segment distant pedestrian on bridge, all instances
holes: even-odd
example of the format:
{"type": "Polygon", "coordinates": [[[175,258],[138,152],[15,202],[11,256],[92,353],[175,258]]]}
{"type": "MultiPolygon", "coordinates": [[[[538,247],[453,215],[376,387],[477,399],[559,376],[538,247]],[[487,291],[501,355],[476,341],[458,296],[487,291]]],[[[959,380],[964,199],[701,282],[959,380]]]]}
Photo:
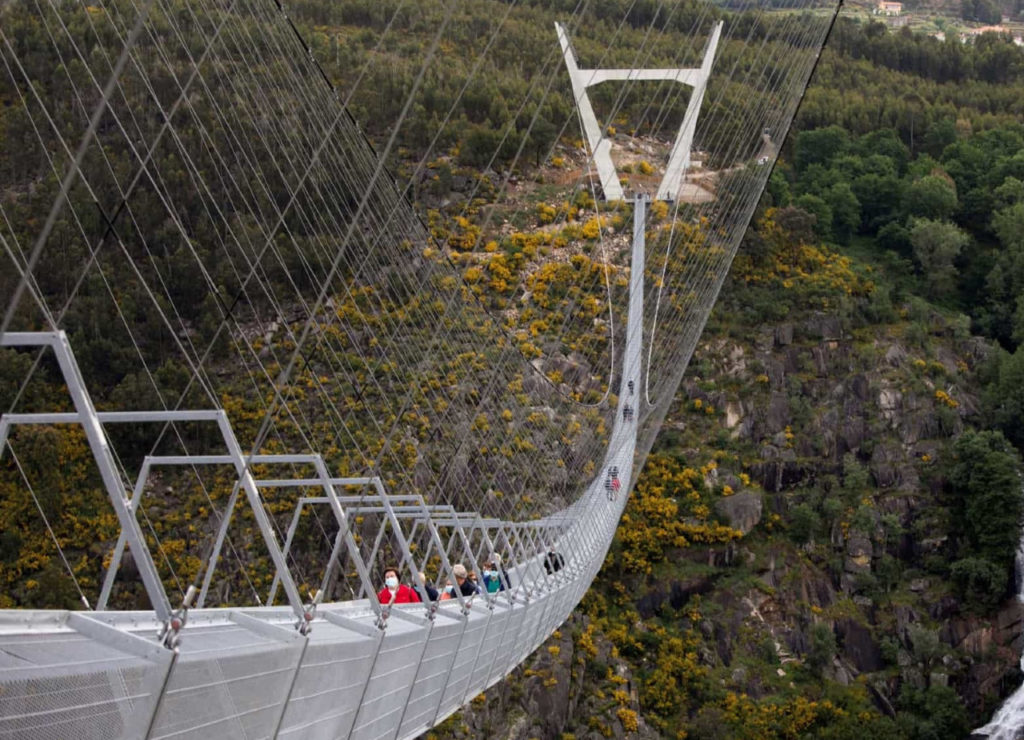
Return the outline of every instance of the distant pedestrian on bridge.
{"type": "Polygon", "coordinates": [[[548,576],[560,570],[564,565],[564,557],[553,549],[550,548],[544,560],[544,566],[548,576]]]}
{"type": "Polygon", "coordinates": [[[613,501],[617,498],[617,494],[621,488],[621,484],[619,478],[619,470],[617,465],[613,465],[609,469],[605,479],[605,488],[609,500],[613,501]]]}
{"type": "Polygon", "coordinates": [[[377,595],[379,602],[383,605],[389,605],[399,603],[419,603],[421,600],[418,594],[413,589],[406,585],[400,583],[398,569],[394,567],[389,567],[384,571],[385,585],[377,595]]]}

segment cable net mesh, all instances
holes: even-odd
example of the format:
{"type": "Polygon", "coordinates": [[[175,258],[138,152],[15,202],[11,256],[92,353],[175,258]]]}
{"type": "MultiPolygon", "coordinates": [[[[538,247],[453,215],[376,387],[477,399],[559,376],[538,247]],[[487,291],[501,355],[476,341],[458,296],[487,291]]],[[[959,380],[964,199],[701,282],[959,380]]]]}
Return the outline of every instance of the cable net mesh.
{"type": "Polygon", "coordinates": [[[298,664],[300,652],[294,644],[288,647],[253,639],[253,635],[242,629],[226,632],[222,630],[215,634],[195,636],[205,649],[182,657],[168,682],[150,737],[163,738],[203,735],[249,738],[273,737],[291,681],[298,664]]]}
{"type": "MultiPolygon", "coordinates": [[[[5,299],[4,332],[65,330],[99,410],[223,408],[246,453],[319,452],[335,476],[379,476],[389,493],[422,495],[426,502],[504,519],[531,519],[562,510],[601,472],[620,398],[629,393],[639,431],[635,471],[653,442],[769,173],[832,17],[829,12],[726,11],[704,4],[490,3],[486,24],[462,25],[457,3],[341,3],[335,8],[303,8],[294,22],[274,1],[177,2],[81,4],[14,1],[0,5],[0,85],[5,155],[0,162],[0,296],[5,299]],[[651,207],[645,277],[642,371],[627,379],[621,369],[630,264],[630,204],[605,204],[580,143],[573,97],[551,19],[565,23],[582,68],[699,66],[715,21],[725,21],[678,200],[651,207]],[[543,203],[524,206],[522,170],[559,160],[543,203]],[[495,95],[487,71],[518,53],[522,82],[495,95]],[[322,30],[333,22],[364,25],[358,39],[322,30]],[[448,64],[460,47],[470,61],[448,64]],[[531,23],[546,31],[521,39],[531,23]]],[[[199,580],[237,476],[226,467],[152,474],[136,512],[169,592],[199,580]]],[[[693,91],[685,85],[646,82],[595,86],[592,100],[629,191],[653,191],[693,91]]],[[[230,526],[212,603],[263,603],[273,575],[243,506],[230,526]]],[[[124,480],[135,481],[145,454],[216,454],[223,441],[203,424],[163,423],[109,431],[124,480]]],[[[60,373],[46,354],[2,349],[3,412],[62,410],[60,373]]],[[[303,585],[317,585],[340,528],[321,507],[310,506],[298,523],[289,562],[303,585]]],[[[74,435],[32,428],[11,435],[11,450],[36,450],[22,470],[4,461],[4,483],[48,491],[45,450],[76,444],[74,435]]],[[[374,545],[384,517],[379,513],[352,518],[360,552],[372,565],[401,559],[401,543],[390,534],[374,545]]],[[[282,540],[299,497],[315,489],[261,489],[262,502],[282,540]]],[[[349,561],[332,574],[332,599],[366,595],[349,561]]],[[[428,530],[408,528],[407,539],[435,574],[440,557],[428,530]]],[[[97,559],[72,566],[92,600],[101,577],[97,559]]],[[[129,583],[113,597],[112,606],[138,607],[141,597],[129,583]]],[[[118,530],[108,515],[96,533],[107,550],[118,530]]],[[[55,506],[51,512],[59,538],[75,525],[55,506]]],[[[494,546],[477,536],[468,548],[483,555],[494,546]]],[[[26,503],[13,516],[34,521],[38,511],[26,503]]]]}
{"type": "Polygon", "coordinates": [[[58,740],[71,737],[93,740],[134,737],[141,730],[137,718],[151,716],[156,709],[161,679],[166,669],[101,646],[81,636],[66,634],[55,638],[51,634],[30,644],[8,638],[0,640],[5,657],[3,665],[5,676],[0,704],[0,737],[39,740],[58,740]]]}

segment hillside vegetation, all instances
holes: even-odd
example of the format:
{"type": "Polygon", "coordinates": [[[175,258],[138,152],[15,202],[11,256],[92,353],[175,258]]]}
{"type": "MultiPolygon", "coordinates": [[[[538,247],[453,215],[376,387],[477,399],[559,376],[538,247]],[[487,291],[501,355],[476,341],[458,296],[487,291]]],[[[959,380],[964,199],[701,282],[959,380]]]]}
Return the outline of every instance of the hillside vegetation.
{"type": "MultiPolygon", "coordinates": [[[[1019,450],[1024,438],[1024,203],[1024,51],[995,34],[966,47],[841,18],[656,449],[642,473],[604,568],[575,616],[524,668],[433,733],[437,737],[941,738],[966,736],[1018,682],[1021,624],[1013,600],[1013,562],[1021,516],[1019,450]]],[[[436,243],[417,257],[416,268],[441,259],[460,270],[464,290],[490,308],[529,358],[568,303],[578,306],[576,343],[583,358],[603,342],[588,292],[596,268],[581,247],[628,224],[628,210],[601,211],[585,188],[557,198],[551,184],[576,181],[586,158],[575,135],[558,127],[572,104],[564,89],[520,111],[508,107],[553,48],[557,3],[468,0],[439,47],[444,63],[431,67],[390,164],[407,180],[436,243]],[[506,10],[512,13],[487,72],[459,96],[473,53],[506,10]],[[444,155],[418,164],[436,132],[444,155]]],[[[398,116],[438,17],[435,4],[409,4],[383,49],[375,43],[398,3],[366,0],[290,3],[331,79],[344,91],[366,69],[351,110],[378,142],[398,116]]],[[[44,431],[22,437],[24,461],[81,585],[94,588],[116,530],[80,434],[44,431]]],[[[8,465],[0,481],[5,531],[0,537],[1,606],[76,606],[76,598],[16,470],[8,465]]],[[[231,489],[226,476],[205,488],[161,486],[153,518],[170,571],[192,580],[211,530],[208,509],[231,489]]],[[[529,430],[562,424],[567,441],[606,434],[599,419],[518,418],[521,408],[487,409],[457,428],[437,429],[437,407],[425,398],[402,428],[408,465],[424,464],[418,446],[440,434],[467,434],[487,448],[489,430],[521,423],[518,453],[534,443],[529,430]]],[[[116,318],[90,308],[68,319],[80,334],[83,357],[107,356],[100,405],[121,408],[152,401],[121,348],[90,341],[90,328],[116,318]]],[[[53,198],[53,184],[32,182],[28,124],[15,112],[3,113],[3,176],[26,219],[53,198]]],[[[311,366],[294,377],[294,394],[337,389],[340,403],[369,418],[381,412],[385,391],[348,395],[311,366]]],[[[220,399],[245,437],[260,423],[263,402],[239,380],[220,399]]],[[[222,585],[213,602],[233,600],[232,590],[266,587],[272,569],[260,554],[242,555],[241,575],[222,585]]],[[[627,2],[595,2],[580,50],[597,50],[627,2]]],[[[384,305],[414,342],[428,330],[414,295],[384,305]]],[[[346,450],[326,450],[339,472],[362,469],[380,441],[368,435],[346,450]]],[[[30,359],[0,354],[0,406],[7,408],[30,359]]],[[[290,339],[277,325],[256,338],[272,374],[290,339]]],[[[620,42],[624,49],[640,35],[655,3],[638,2],[620,42]]],[[[639,97],[622,106],[621,131],[648,134],[639,97]]],[[[60,396],[60,382],[45,373],[25,390],[24,403],[60,396]]],[[[59,293],[74,260],[53,258],[42,282],[59,293]]],[[[487,363],[470,357],[471,372],[449,380],[459,393],[471,394],[487,363]]],[[[155,370],[164,386],[184,391],[188,376],[172,363],[155,370]]],[[[568,361],[543,368],[554,385],[585,373],[568,361]]],[[[768,16],[743,15],[744,35],[755,39],[768,16]]],[[[334,306],[339,316],[365,314],[358,296],[334,306]]],[[[383,362],[374,369],[399,388],[408,378],[383,362]]],[[[252,519],[242,516],[231,538],[252,542],[252,519]]],[[[200,328],[212,309],[199,301],[186,319],[200,328]]],[[[27,44],[39,30],[24,16],[17,37],[27,44]]],[[[141,596],[130,589],[117,594],[118,606],[136,606],[141,596]]],[[[603,389],[573,386],[579,400],[595,401],[603,389]]],[[[175,289],[188,294],[195,276],[180,272],[175,289]]],[[[653,232],[663,227],[667,212],[654,207],[653,232]]],[[[155,326],[145,337],[155,346],[168,338],[155,326]]],[[[677,22],[685,29],[692,9],[683,4],[677,22]]],[[[147,439],[119,441],[146,450],[147,439]]]]}
{"type": "MultiPolygon", "coordinates": [[[[487,692],[435,736],[765,738],[964,737],[1019,683],[1020,619],[1014,600],[1013,562],[1022,511],[1019,478],[1021,342],[1017,253],[1021,248],[1022,51],[1005,38],[987,35],[969,47],[841,20],[695,358],[675,408],[640,480],[604,569],[577,615],[519,675],[487,692]]],[[[560,205],[544,201],[544,183],[575,161],[571,145],[545,167],[521,170],[517,199],[539,198],[538,217],[560,205]]]]}
{"type": "Polygon", "coordinates": [[[967,319],[907,293],[891,301],[897,285],[878,263],[847,257],[778,225],[795,214],[768,208],[755,232],[761,256],[739,258],[655,452],[643,471],[604,569],[575,617],[519,676],[494,689],[437,736],[581,737],[646,736],[706,738],[876,737],[961,737],[986,718],[1000,696],[1015,687],[1020,643],[1019,611],[1009,598],[1021,505],[1017,452],[1000,433],[983,429],[982,377],[995,352],[991,343],[970,334],[967,319]],[[768,301],[786,303],[778,318],[766,318],[768,301]]]}

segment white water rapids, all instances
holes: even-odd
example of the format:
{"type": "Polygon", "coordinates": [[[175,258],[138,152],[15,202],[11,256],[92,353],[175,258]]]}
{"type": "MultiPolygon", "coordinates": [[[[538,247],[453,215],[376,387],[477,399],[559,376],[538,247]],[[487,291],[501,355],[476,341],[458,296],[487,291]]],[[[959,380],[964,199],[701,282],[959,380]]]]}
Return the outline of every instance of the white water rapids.
{"type": "MultiPolygon", "coordinates": [[[[1010,696],[996,712],[991,720],[984,726],[974,731],[971,737],[986,737],[990,740],[1019,740],[1024,737],[1024,682],[1020,687],[1010,696]]],[[[1018,581],[1018,601],[1024,603],[1024,535],[1022,535],[1016,557],[1016,569],[1018,581]]],[[[1024,672],[1024,653],[1021,657],[1021,668],[1024,672]]]]}

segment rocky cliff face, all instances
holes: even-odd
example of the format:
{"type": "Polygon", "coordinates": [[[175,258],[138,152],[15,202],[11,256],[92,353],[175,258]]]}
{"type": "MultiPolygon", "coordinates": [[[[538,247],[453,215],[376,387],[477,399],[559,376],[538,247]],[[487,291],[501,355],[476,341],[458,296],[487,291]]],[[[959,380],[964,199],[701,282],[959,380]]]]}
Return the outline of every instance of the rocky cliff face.
{"type": "MultiPolygon", "coordinates": [[[[858,710],[864,726],[899,728],[917,696],[958,697],[964,709],[960,722],[977,725],[1021,679],[1017,666],[1022,647],[1022,610],[1009,588],[995,614],[970,612],[932,565],[947,556],[948,511],[939,503],[937,473],[950,440],[972,423],[978,407],[975,376],[989,349],[938,314],[859,328],[834,315],[813,312],[802,319],[723,336],[712,329],[695,358],[662,438],[665,452],[695,464],[715,459],[700,484],[719,493],[711,516],[736,531],[736,540],[703,545],[697,537],[649,562],[642,573],[630,568],[620,541],[577,615],[517,674],[492,689],[435,735],[523,738],[688,736],[733,737],[729,722],[768,722],[766,706],[779,705],[797,721],[800,697],[814,705],[807,716],[824,717],[826,705],[840,708],[842,723],[858,710]],[[665,651],[676,650],[690,661],[671,668],[665,651]]],[[[630,506],[620,536],[645,515],[630,506]]],[[[768,728],[763,737],[791,736],[768,728]]],[[[665,496],[681,496],[668,485],[665,496]]]]}
{"type": "Polygon", "coordinates": [[[610,641],[601,638],[594,644],[592,654],[576,649],[572,635],[586,629],[588,618],[576,614],[548,643],[507,679],[481,695],[429,735],[458,738],[493,738],[497,740],[559,740],[568,736],[584,740],[602,740],[606,738],[658,738],[659,734],[643,721],[630,665],[618,656],[610,641]],[[618,688],[608,693],[594,687],[607,681],[618,688]]]}
{"type": "MultiPolygon", "coordinates": [[[[960,434],[978,412],[975,373],[991,351],[983,341],[957,334],[953,324],[934,312],[926,317],[927,333],[913,332],[907,323],[850,330],[836,316],[813,315],[800,322],[761,327],[750,341],[711,338],[703,347],[702,360],[684,386],[686,396],[727,410],[722,424],[737,443],[758,450],[748,469],[765,492],[766,509],[791,526],[802,505],[829,495],[829,487],[843,487],[861,464],[866,475],[858,500],[845,502],[852,516],[836,515],[824,543],[812,531],[795,551],[787,546],[762,549],[753,543],[746,555],[766,590],[753,589],[741,599],[750,609],[745,619],[761,619],[794,657],[808,653],[804,641],[807,613],[832,630],[837,650],[824,675],[844,685],[858,679],[870,685],[877,707],[890,713],[901,683],[952,685],[972,711],[982,717],[994,700],[1019,680],[1017,664],[1021,650],[1021,607],[1010,594],[995,615],[967,614],[944,581],[927,575],[927,560],[944,557],[944,512],[936,504],[936,470],[948,441],[960,434]],[[933,660],[922,660],[914,631],[937,635],[933,660]]],[[[747,519],[723,508],[722,515],[733,521],[747,519]]]]}

